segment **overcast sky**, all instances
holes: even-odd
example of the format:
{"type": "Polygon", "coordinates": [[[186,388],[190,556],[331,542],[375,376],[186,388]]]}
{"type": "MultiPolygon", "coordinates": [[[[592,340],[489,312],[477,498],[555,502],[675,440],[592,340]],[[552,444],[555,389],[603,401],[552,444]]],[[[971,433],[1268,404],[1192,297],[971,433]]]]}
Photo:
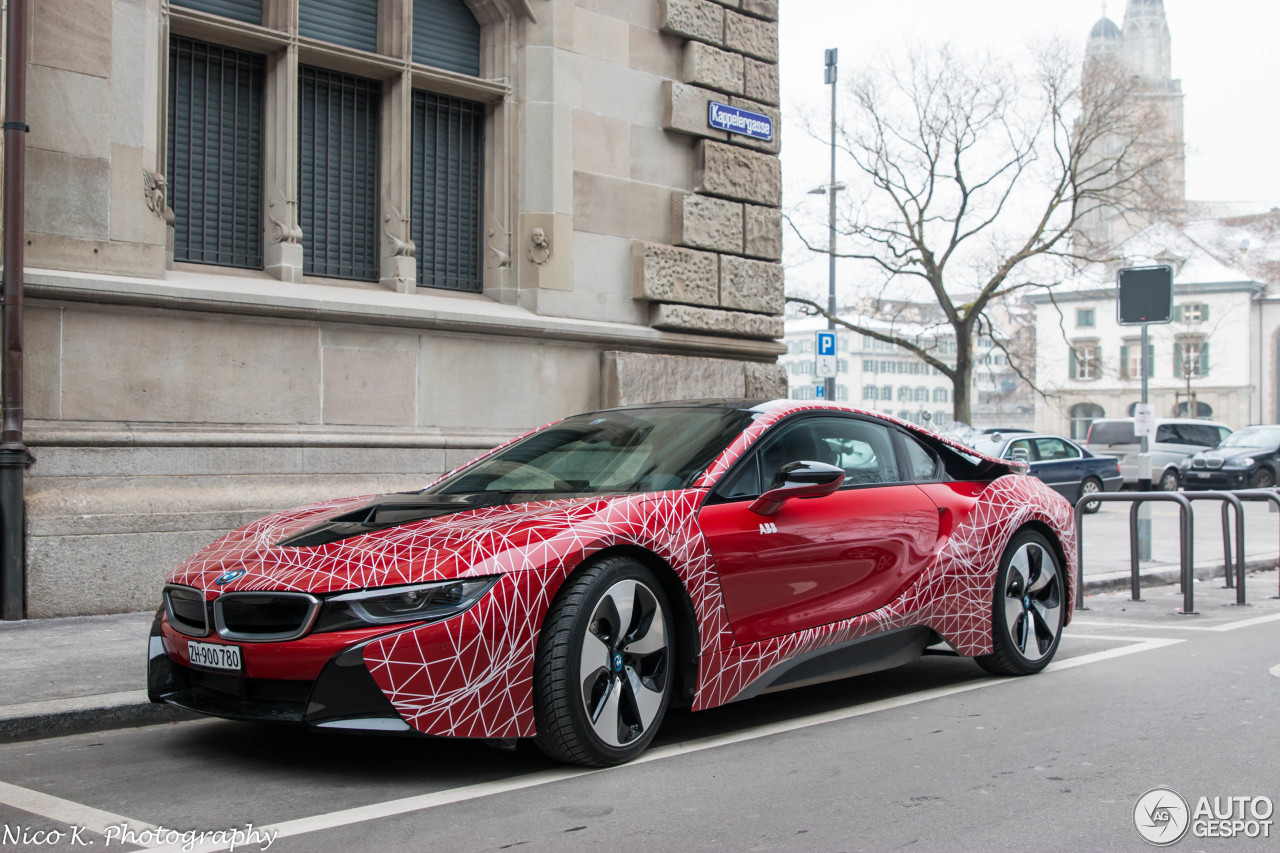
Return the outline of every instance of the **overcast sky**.
{"type": "MultiPolygon", "coordinates": [[[[1007,52],[1013,61],[1033,41],[1062,34],[1083,49],[1089,30],[1103,12],[1099,0],[783,0],[780,21],[780,67],[782,91],[785,206],[805,205],[804,190],[828,182],[829,156],[827,145],[810,137],[801,123],[806,115],[816,117],[824,133],[829,119],[830,89],[823,84],[823,49],[838,47],[841,78],[847,81],[863,57],[909,43],[948,40],[964,50],[1007,52]]],[[[1183,82],[1187,196],[1190,200],[1280,201],[1280,106],[1276,98],[1280,77],[1280,1],[1263,0],[1164,0],[1172,41],[1172,72],[1183,82]]],[[[825,264],[804,263],[799,277],[825,279],[825,264]]],[[[1122,26],[1125,0],[1109,0],[1106,14],[1122,26]]],[[[825,209],[821,198],[812,198],[815,214],[825,209]]]]}

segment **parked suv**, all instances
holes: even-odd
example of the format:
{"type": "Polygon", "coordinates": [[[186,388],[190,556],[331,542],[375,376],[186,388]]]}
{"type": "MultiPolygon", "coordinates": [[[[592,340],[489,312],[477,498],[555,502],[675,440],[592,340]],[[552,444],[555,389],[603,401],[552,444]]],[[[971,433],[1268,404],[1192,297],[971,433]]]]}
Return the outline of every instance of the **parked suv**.
{"type": "MultiPolygon", "coordinates": [[[[1201,450],[1215,447],[1232,433],[1230,428],[1220,422],[1183,418],[1155,418],[1156,430],[1149,443],[1152,483],[1162,490],[1175,490],[1180,486],[1179,467],[1182,460],[1201,450]]],[[[1141,438],[1134,435],[1134,417],[1122,418],[1101,418],[1092,422],[1085,443],[1086,448],[1094,454],[1115,456],[1119,462],[1125,486],[1135,486],[1138,482],[1138,456],[1141,451],[1141,438]]]]}
{"type": "Polygon", "coordinates": [[[1255,425],[1241,428],[1214,449],[1201,451],[1184,460],[1181,467],[1182,484],[1189,489],[1231,489],[1248,487],[1267,488],[1275,486],[1280,465],[1280,425],[1255,425]]]}

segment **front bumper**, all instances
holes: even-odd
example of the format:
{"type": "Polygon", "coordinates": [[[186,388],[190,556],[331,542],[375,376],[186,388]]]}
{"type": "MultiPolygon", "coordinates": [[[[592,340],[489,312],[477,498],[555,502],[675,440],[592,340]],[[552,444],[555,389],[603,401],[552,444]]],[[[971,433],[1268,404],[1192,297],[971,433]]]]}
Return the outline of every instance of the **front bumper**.
{"type": "Polygon", "coordinates": [[[385,628],[314,635],[311,643],[294,654],[281,654],[283,643],[248,644],[241,646],[246,674],[212,671],[191,666],[186,654],[186,636],[173,630],[162,608],[155,615],[149,641],[148,668],[148,695],[152,702],[166,703],[205,715],[238,720],[303,724],[318,727],[408,732],[412,731],[373,679],[364,664],[362,647],[369,637],[387,633],[385,628]],[[286,673],[295,677],[279,677],[286,673]]]}
{"type": "Polygon", "coordinates": [[[1192,468],[1180,471],[1179,476],[1181,484],[1186,490],[1226,490],[1247,488],[1253,472],[1249,469],[1220,469],[1208,470],[1192,468]]]}

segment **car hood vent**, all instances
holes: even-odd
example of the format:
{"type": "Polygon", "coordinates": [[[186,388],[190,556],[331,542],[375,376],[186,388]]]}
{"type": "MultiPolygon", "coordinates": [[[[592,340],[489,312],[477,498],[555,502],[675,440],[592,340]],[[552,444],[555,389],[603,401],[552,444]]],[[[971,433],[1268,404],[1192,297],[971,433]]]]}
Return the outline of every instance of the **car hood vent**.
{"type": "MultiPolygon", "coordinates": [[[[486,492],[462,494],[424,494],[420,492],[398,493],[379,497],[369,504],[309,527],[276,543],[277,547],[312,548],[385,529],[475,509],[528,503],[540,501],[579,498],[588,495],[579,493],[522,491],[518,492],[486,492]]],[[[594,497],[601,497],[596,493],[590,493],[594,497]]]]}

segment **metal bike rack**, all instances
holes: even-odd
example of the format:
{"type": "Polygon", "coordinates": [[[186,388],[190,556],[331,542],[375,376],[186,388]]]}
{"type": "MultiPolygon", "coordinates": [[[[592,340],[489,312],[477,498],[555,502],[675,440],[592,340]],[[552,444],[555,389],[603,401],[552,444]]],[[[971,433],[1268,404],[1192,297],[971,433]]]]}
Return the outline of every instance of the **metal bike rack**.
{"type": "Polygon", "coordinates": [[[1085,505],[1094,502],[1116,502],[1127,501],[1133,504],[1130,514],[1131,593],[1133,600],[1140,601],[1140,575],[1138,553],[1136,514],[1139,504],[1151,501],[1171,502],[1179,504],[1180,576],[1184,600],[1182,614],[1195,615],[1194,602],[1193,547],[1194,543],[1193,512],[1191,503],[1181,492],[1154,492],[1101,493],[1082,497],[1075,503],[1075,525],[1077,541],[1077,567],[1076,610],[1087,610],[1084,601],[1083,512],[1085,505]]]}
{"type": "Polygon", "coordinates": [[[1228,508],[1233,506],[1235,513],[1235,573],[1236,605],[1241,606],[1246,605],[1245,580],[1245,558],[1243,504],[1235,492],[1209,490],[1184,492],[1183,497],[1190,501],[1210,499],[1223,501],[1221,508],[1224,556],[1224,571],[1227,589],[1232,587],[1232,566],[1230,542],[1231,538],[1228,517],[1228,508]]]}
{"type": "MultiPolygon", "coordinates": [[[[1242,501],[1268,501],[1280,508],[1280,493],[1273,489],[1249,489],[1234,492],[1235,496],[1242,501]]],[[[1280,599],[1280,591],[1276,597],[1280,599]]]]}

